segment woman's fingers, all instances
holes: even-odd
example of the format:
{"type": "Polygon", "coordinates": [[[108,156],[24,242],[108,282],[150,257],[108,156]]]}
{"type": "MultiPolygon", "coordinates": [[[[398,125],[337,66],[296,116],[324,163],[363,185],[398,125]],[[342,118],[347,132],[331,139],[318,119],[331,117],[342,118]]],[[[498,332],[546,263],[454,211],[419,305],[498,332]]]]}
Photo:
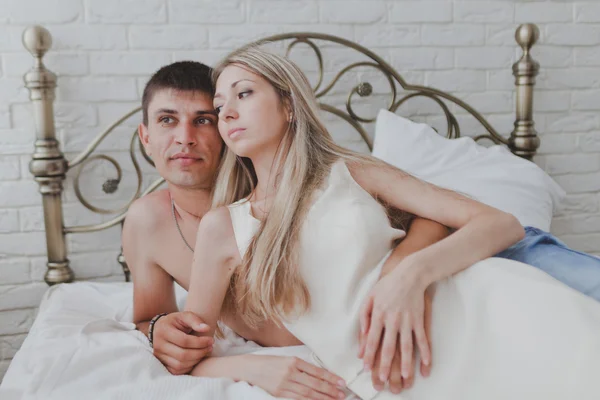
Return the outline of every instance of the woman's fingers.
{"type": "Polygon", "coordinates": [[[304,388],[306,395],[311,397],[318,395],[323,396],[323,398],[332,399],[338,399],[343,394],[341,390],[333,384],[300,371],[291,378],[295,381],[291,383],[290,390],[295,391],[299,385],[309,389],[307,392],[304,388]]]}
{"type": "Polygon", "coordinates": [[[324,381],[328,382],[335,386],[342,387],[346,386],[344,380],[340,377],[322,368],[318,367],[303,360],[298,358],[296,362],[296,367],[300,372],[304,372],[312,376],[324,381]]]}
{"type": "Polygon", "coordinates": [[[400,349],[402,357],[402,376],[405,381],[410,379],[413,374],[413,344],[412,325],[410,316],[405,313],[400,330],[400,349]]]}
{"type": "Polygon", "coordinates": [[[421,372],[425,366],[427,369],[430,364],[431,357],[431,353],[428,338],[424,327],[419,323],[414,329],[415,339],[419,352],[421,360],[421,372]]]}
{"type": "Polygon", "coordinates": [[[386,324],[383,337],[383,342],[381,348],[381,355],[379,369],[379,373],[380,381],[385,382],[388,380],[391,368],[392,362],[396,352],[399,326],[399,323],[392,321],[390,323],[386,324]]]}
{"type": "Polygon", "coordinates": [[[381,319],[374,315],[373,314],[371,321],[368,333],[367,332],[366,346],[364,354],[363,359],[364,366],[366,370],[371,370],[373,367],[375,356],[380,344],[381,337],[383,326],[381,319]]]}
{"type": "Polygon", "coordinates": [[[360,313],[360,323],[359,346],[359,352],[358,357],[363,358],[366,345],[366,334],[369,330],[373,305],[373,301],[374,301],[372,296],[369,296],[364,304],[360,313]]]}
{"type": "Polygon", "coordinates": [[[297,393],[300,391],[307,397],[313,399],[342,399],[346,396],[339,388],[345,386],[344,382],[342,378],[324,369],[309,363],[301,359],[297,358],[295,363],[297,372],[290,377],[292,381],[287,389],[297,393]]]}
{"type": "Polygon", "coordinates": [[[429,376],[431,369],[432,360],[431,337],[432,308],[432,298],[434,293],[434,289],[429,289],[426,293],[424,311],[424,328],[425,336],[427,343],[427,357],[421,355],[421,375],[425,377],[429,376]]]}

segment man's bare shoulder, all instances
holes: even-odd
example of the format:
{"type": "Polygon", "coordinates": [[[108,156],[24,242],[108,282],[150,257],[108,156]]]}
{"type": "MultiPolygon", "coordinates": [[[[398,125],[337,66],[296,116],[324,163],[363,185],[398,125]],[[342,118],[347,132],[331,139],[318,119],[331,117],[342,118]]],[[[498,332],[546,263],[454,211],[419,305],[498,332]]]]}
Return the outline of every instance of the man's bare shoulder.
{"type": "Polygon", "coordinates": [[[127,212],[125,223],[131,227],[134,231],[143,230],[147,230],[154,231],[158,228],[162,227],[169,220],[170,214],[170,197],[167,189],[163,189],[146,195],[134,201],[129,208],[127,212]]]}

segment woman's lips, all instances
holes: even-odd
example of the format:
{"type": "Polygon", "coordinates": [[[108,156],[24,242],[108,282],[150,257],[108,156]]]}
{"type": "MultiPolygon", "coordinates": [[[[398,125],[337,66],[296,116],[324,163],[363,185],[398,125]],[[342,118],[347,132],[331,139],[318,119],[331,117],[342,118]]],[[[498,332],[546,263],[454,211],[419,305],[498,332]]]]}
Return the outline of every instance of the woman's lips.
{"type": "Polygon", "coordinates": [[[228,134],[229,138],[233,139],[238,136],[244,131],[245,131],[245,128],[234,128],[230,130],[229,129],[228,134]]]}

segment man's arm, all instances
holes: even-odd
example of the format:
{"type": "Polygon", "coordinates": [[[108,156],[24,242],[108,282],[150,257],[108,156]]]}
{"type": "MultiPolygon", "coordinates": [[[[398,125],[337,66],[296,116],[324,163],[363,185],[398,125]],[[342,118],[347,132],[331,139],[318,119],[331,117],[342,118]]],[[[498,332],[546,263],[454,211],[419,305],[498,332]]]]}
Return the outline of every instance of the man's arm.
{"type": "Polygon", "coordinates": [[[147,336],[150,320],[157,315],[163,313],[167,314],[155,323],[153,331],[153,353],[167,368],[172,374],[181,374],[189,372],[197,362],[209,352],[213,343],[213,338],[202,338],[192,335],[192,331],[202,332],[208,328],[199,317],[191,313],[182,313],[178,311],[172,277],[153,260],[152,251],[153,247],[152,232],[156,232],[156,227],[152,226],[152,214],[148,214],[147,205],[142,201],[138,201],[130,207],[123,229],[122,238],[123,252],[132,276],[134,295],[134,310],[133,321],[138,329],[147,336]]]}
{"type": "Polygon", "coordinates": [[[441,240],[449,235],[450,229],[445,226],[434,221],[418,217],[415,217],[409,228],[406,236],[398,245],[393,253],[390,257],[388,262],[385,263],[382,269],[380,278],[386,275],[394,269],[404,258],[441,240]]]}
{"type": "Polygon", "coordinates": [[[137,202],[130,207],[123,227],[122,238],[123,253],[131,273],[134,293],[134,307],[133,320],[139,330],[147,335],[149,321],[158,314],[178,311],[175,296],[173,279],[167,272],[154,262],[152,252],[153,244],[152,235],[153,229],[151,221],[148,217],[144,204],[137,202]]]}

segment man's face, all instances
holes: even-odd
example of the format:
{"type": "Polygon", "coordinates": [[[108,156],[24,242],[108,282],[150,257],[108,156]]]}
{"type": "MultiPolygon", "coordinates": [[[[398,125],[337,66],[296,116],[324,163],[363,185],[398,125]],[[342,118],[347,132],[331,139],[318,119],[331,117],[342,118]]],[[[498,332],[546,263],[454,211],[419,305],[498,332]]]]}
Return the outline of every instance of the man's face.
{"type": "Polygon", "coordinates": [[[139,128],[140,138],[147,152],[151,157],[160,175],[169,183],[186,188],[210,188],[214,181],[219,164],[223,144],[217,128],[217,117],[214,111],[212,97],[208,94],[199,92],[164,89],[156,92],[148,105],[148,125],[141,124],[139,128]]]}

